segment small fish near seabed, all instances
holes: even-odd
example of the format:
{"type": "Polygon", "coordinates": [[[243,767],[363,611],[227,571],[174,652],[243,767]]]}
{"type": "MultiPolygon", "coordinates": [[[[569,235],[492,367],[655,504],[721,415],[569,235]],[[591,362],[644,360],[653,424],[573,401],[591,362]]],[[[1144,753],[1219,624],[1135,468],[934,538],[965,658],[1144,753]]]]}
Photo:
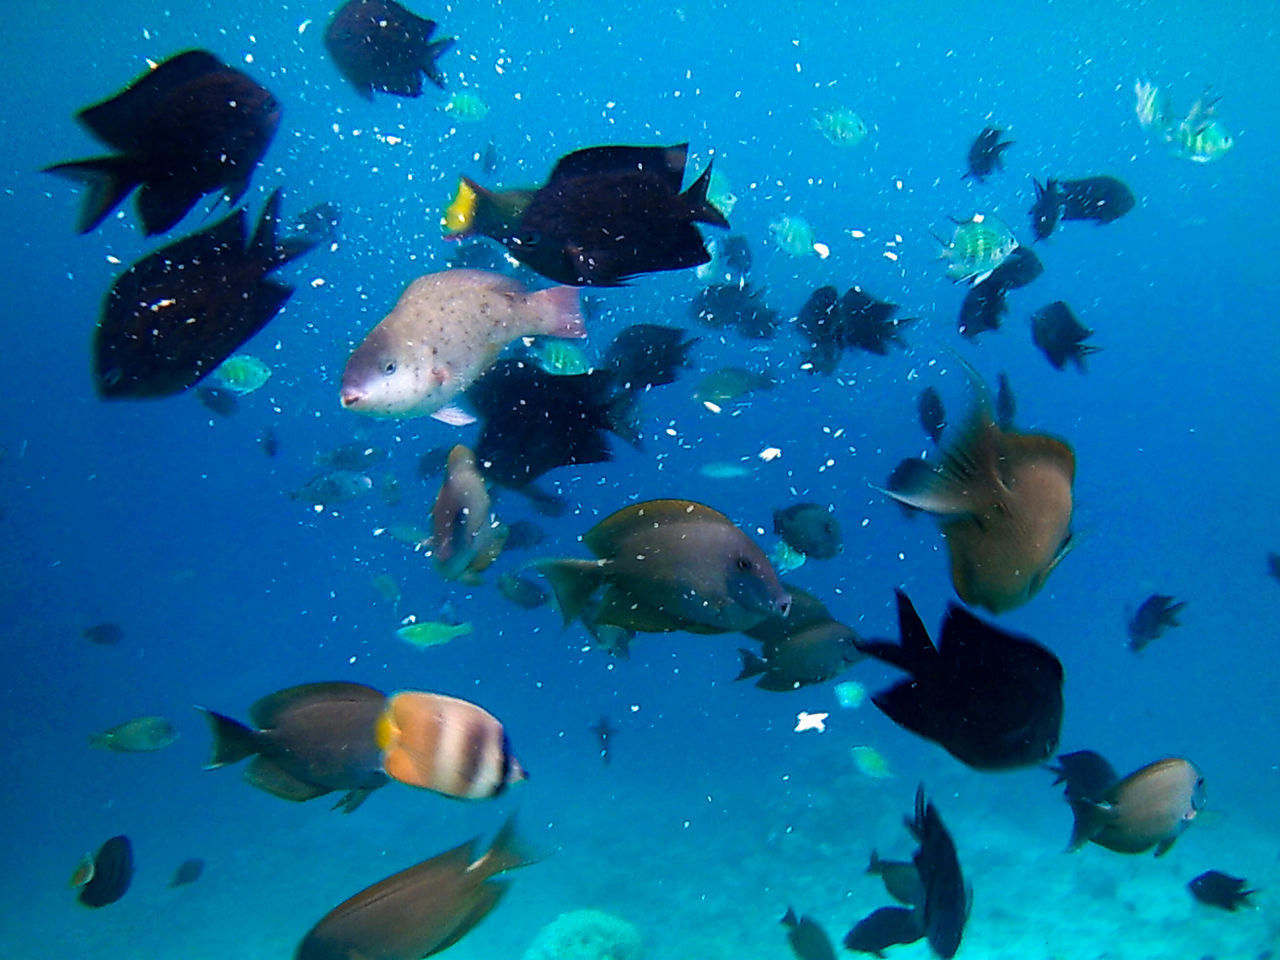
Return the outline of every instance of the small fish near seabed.
{"type": "Polygon", "coordinates": [[[423,960],[457,943],[491,912],[507,889],[507,884],[493,879],[497,875],[535,862],[518,847],[513,818],[508,820],[487,850],[477,858],[475,850],[478,837],[389,877],[357,893],[330,911],[307,933],[295,951],[294,960],[353,960],[376,957],[380,960],[423,960]]]}
{"type": "Polygon", "coordinates": [[[820,924],[808,915],[797,916],[789,905],[780,922],[787,928],[787,940],[797,960],[835,960],[836,956],[834,948],[829,937],[820,924]]]}
{"type": "Polygon", "coordinates": [[[924,888],[914,862],[884,860],[872,849],[866,873],[880,877],[885,888],[891,897],[899,903],[912,908],[923,906],[924,901],[924,888]]]}
{"type": "Polygon", "coordinates": [[[1210,870],[1199,875],[1188,883],[1188,887],[1194,898],[1199,902],[1234,913],[1240,907],[1254,908],[1254,904],[1247,898],[1260,891],[1256,889],[1244,889],[1248,882],[1243,878],[1237,877],[1215,870],[1210,870]]]}
{"type": "Polygon", "coordinates": [[[1206,802],[1204,777],[1193,764],[1183,758],[1165,758],[1142,767],[1093,797],[1066,797],[1074,815],[1073,831],[1067,849],[1073,852],[1089,841],[1119,853],[1139,854],[1154,848],[1157,858],[1167,852],[1204,807],[1206,802]]]}
{"type": "Polygon", "coordinates": [[[905,671],[909,677],[872,696],[873,703],[898,725],[943,747],[960,761],[977,770],[1008,770],[1042,763],[1052,755],[1059,741],[1064,707],[1062,691],[1064,676],[1061,662],[1051,651],[1029,638],[1009,633],[983,622],[958,605],[950,604],[937,645],[933,645],[923,624],[907,596],[899,590],[897,597],[900,642],[860,639],[856,645],[861,652],[905,671]]]}
{"type": "Polygon", "coordinates": [[[205,860],[198,858],[191,858],[182,862],[177,868],[169,884],[171,888],[189,885],[197,881],[204,874],[205,860]]]}
{"type": "Polygon", "coordinates": [[[182,392],[205,378],[262,328],[284,307],[294,289],[269,279],[272,272],[312,249],[315,239],[303,235],[277,240],[281,193],[271,193],[251,237],[246,238],[246,214],[242,208],[209,227],[166,246],[140,260],[115,280],[108,294],[94,335],[93,362],[95,388],[102,399],[135,399],[166,396],[182,392]]]}
{"type": "Polygon", "coordinates": [[[348,814],[357,808],[370,793],[388,782],[381,768],[382,754],[374,733],[387,704],[386,695],[370,687],[345,681],[301,684],[263,697],[250,706],[251,727],[211,710],[198,706],[209,722],[213,738],[211,756],[205,767],[211,770],[252,757],[243,777],[250,785],[283,799],[301,802],[339,790],[347,792],[338,805],[348,814]]]}
{"type": "Polygon", "coordinates": [[[445,477],[432,508],[432,532],[429,545],[438,572],[445,580],[460,580],[470,583],[478,582],[480,574],[496,560],[505,545],[507,530],[492,512],[490,496],[474,453],[466,446],[459,444],[451,450],[448,458],[445,477]]]}
{"type": "Polygon", "coordinates": [[[884,492],[899,502],[937,515],[949,550],[953,585],[962,600],[1000,614],[1030,601],[1070,548],[1075,454],[1065,442],[1044,434],[1024,434],[1002,429],[993,422],[985,386],[973,375],[979,395],[977,405],[957,439],[942,451],[940,464],[918,459],[904,460],[894,471],[884,492]]]}
{"type": "Polygon", "coordinates": [[[459,637],[471,634],[473,629],[471,623],[450,624],[437,621],[418,621],[405,624],[396,630],[397,637],[415,648],[422,650],[446,644],[459,637]]]}
{"type": "Polygon", "coordinates": [[[917,789],[914,818],[906,821],[907,826],[920,845],[913,858],[924,892],[924,901],[920,908],[925,936],[934,953],[945,960],[953,957],[959,948],[971,906],[972,894],[963,876],[954,843],[934,804],[926,801],[923,785],[917,789]]]}
{"type": "Polygon", "coordinates": [[[344,408],[372,416],[397,418],[429,416],[459,427],[476,419],[453,404],[496,360],[501,349],[519,337],[538,335],[577,338],[586,337],[576,289],[561,286],[532,293],[512,278],[486,271],[458,269],[423,275],[407,287],[389,314],[374,327],[350,356],[343,372],[340,398],[344,408]]]}
{"type": "Polygon", "coordinates": [[[920,910],[903,907],[880,907],[862,919],[847,933],[842,942],[847,950],[858,953],[867,953],[880,958],[886,957],[885,949],[895,945],[913,943],[923,938],[925,933],[920,910]]]}
{"type": "Polygon", "coordinates": [[[848,148],[856,147],[865,140],[868,134],[868,125],[854,110],[844,107],[816,113],[813,118],[814,127],[828,142],[837,147],[848,148]]]}
{"type": "Polygon", "coordinates": [[[1086,357],[1101,350],[1099,346],[1083,343],[1095,332],[1082,324],[1065,301],[1056,301],[1035,312],[1032,317],[1032,331],[1033,341],[1056,370],[1063,370],[1068,363],[1073,363],[1081,374],[1086,372],[1086,357]]]}
{"type": "Polygon", "coordinates": [[[81,235],[94,229],[138,186],[137,207],[147,235],[165,232],[181,221],[202,196],[223,188],[234,205],[246,191],[251,175],[269,147],[280,121],[281,109],[275,98],[248,75],[225,65],[206,50],[188,50],[159,63],[116,96],[78,112],[77,119],[99,140],[120,152],[107,156],[58,164],[44,169],[86,184],[89,189],[77,228],[81,235]]]}
{"type": "Polygon", "coordinates": [[[803,502],[773,511],[773,531],[792,548],[814,559],[826,560],[835,558],[843,549],[841,529],[831,507],[811,502],[803,502]]]}
{"type": "Polygon", "coordinates": [[[946,275],[955,282],[979,283],[989,277],[996,268],[1003,264],[1018,246],[1018,242],[1009,227],[992,215],[976,213],[967,221],[956,221],[952,240],[946,241],[936,238],[941,245],[940,259],[947,262],[946,275]]]}
{"type": "Polygon", "coordinates": [[[108,905],[117,901],[126,893],[131,883],[134,871],[133,848],[127,836],[119,835],[111,838],[102,845],[96,853],[86,855],[72,876],[71,886],[79,889],[78,899],[83,905],[96,908],[108,905]]]}
{"type": "Polygon", "coordinates": [[[1165,595],[1153,594],[1143,601],[1129,621],[1127,628],[1129,649],[1135,652],[1141,652],[1152,642],[1162,636],[1168,628],[1181,626],[1176,616],[1186,605],[1186,601],[1176,602],[1174,597],[1165,595]]]}
{"type": "Polygon", "coordinates": [[[564,558],[541,560],[536,565],[550,583],[565,624],[581,616],[587,601],[603,588],[600,607],[593,615],[596,621],[642,632],[686,631],[712,634],[747,630],[774,614],[786,615],[792,601],[762,550],[725,515],[703,504],[679,498],[639,502],[611,514],[583,535],[583,544],[599,559],[587,560],[564,558]]]}
{"type": "Polygon", "coordinates": [[[350,0],[336,11],[325,32],[324,41],[327,50],[337,69],[365,100],[372,100],[373,90],[413,99],[421,95],[423,76],[438,88],[444,88],[444,78],[436,61],[454,45],[454,38],[431,39],[436,27],[435,22],[418,16],[393,0],[350,0]]]}
{"type": "Polygon", "coordinates": [[[873,779],[888,779],[894,776],[888,761],[876,747],[868,745],[859,745],[851,747],[851,754],[855,767],[861,775],[873,779]]]}
{"type": "Polygon", "coordinates": [[[444,107],[444,111],[452,117],[463,123],[478,123],[484,120],[490,110],[489,106],[481,96],[473,91],[461,90],[453,93],[444,107]]]}
{"type": "Polygon", "coordinates": [[[983,129],[970,146],[967,156],[967,171],[962,179],[971,177],[980,182],[997,170],[1004,170],[1003,152],[1015,142],[1011,140],[1002,140],[1003,131],[998,128],[988,126],[983,129]]]}
{"type": "Polygon", "coordinates": [[[118,753],[130,753],[153,752],[169,746],[178,739],[178,731],[166,717],[150,715],[135,718],[89,737],[89,744],[96,748],[118,753]]]}

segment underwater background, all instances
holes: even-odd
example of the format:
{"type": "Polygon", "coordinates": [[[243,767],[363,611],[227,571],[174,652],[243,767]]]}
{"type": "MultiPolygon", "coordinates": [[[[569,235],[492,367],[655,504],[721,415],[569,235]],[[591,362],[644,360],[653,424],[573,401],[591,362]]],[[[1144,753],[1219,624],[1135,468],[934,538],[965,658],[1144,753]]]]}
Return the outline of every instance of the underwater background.
{"type": "MultiPolygon", "coordinates": [[[[412,7],[459,41],[441,60],[447,91],[363,101],[341,79],[320,42],[332,5],[54,1],[11,8],[0,44],[11,80],[0,106],[6,173],[0,199],[6,414],[0,424],[4,738],[9,772],[0,788],[0,949],[7,957],[286,957],[324,912],[362,887],[477,834],[491,836],[511,809],[541,863],[513,873],[505,900],[449,957],[515,959],[557,914],[592,907],[630,920],[654,960],[783,960],[791,955],[779,919],[790,904],[839,935],[886,898],[865,865],[872,848],[901,859],[914,847],[901,822],[922,782],[953,833],[975,899],[960,956],[996,960],[1255,960],[1280,949],[1280,724],[1275,646],[1280,584],[1266,575],[1266,553],[1280,548],[1277,215],[1278,98],[1274,57],[1280,10],[1257,2],[719,3],[656,4],[512,1],[412,7]],[[734,681],[742,637],[642,634],[625,660],[608,657],[548,608],[525,611],[499,598],[491,579],[539,555],[587,555],[577,538],[603,516],[636,499],[682,496],[716,506],[769,550],[772,510],[802,499],[832,505],[845,533],[843,554],[788,575],[864,636],[896,636],[893,588],[907,591],[932,633],[954,596],[936,523],[906,514],[875,489],[900,459],[927,451],[914,404],[922,386],[936,386],[954,417],[971,396],[957,353],[992,382],[1004,370],[1018,398],[1018,426],[1066,437],[1077,452],[1075,546],[1037,597],[997,622],[1049,645],[1067,668],[1062,750],[1096,749],[1125,771],[1162,756],[1188,756],[1205,772],[1210,806],[1166,857],[1125,856],[1094,846],[1064,854],[1071,814],[1044,770],[984,775],[895,726],[871,705],[842,709],[830,684],[771,694],[734,681]],[[684,378],[642,399],[643,449],[614,441],[614,462],[555,470],[544,484],[572,504],[561,518],[541,518],[515,493],[498,496],[499,516],[535,519],[549,535],[536,549],[504,555],[480,586],[443,582],[426,558],[379,531],[396,522],[424,523],[439,481],[418,476],[420,454],[474,435],[432,420],[372,421],[340,409],[336,391],[345,357],[414,276],[445,267],[439,220],[461,173],[512,186],[540,182],[561,154],[598,144],[688,142],[691,172],[713,159],[739,199],[730,222],[754,247],[753,282],[784,319],[777,339],[758,343],[697,326],[688,309],[701,284],[692,271],[642,276],[626,289],[591,291],[590,352],[631,322],[676,323],[700,338],[684,378]],[[246,197],[252,215],[279,185],[289,214],[328,200],[342,207],[341,238],[281,271],[298,289],[282,314],[244,348],[272,366],[269,384],[221,418],[187,395],[154,402],[101,402],[92,391],[88,350],[104,293],[119,270],[159,245],[141,236],[130,202],[90,236],[74,235],[78,191],[39,169],[98,149],[72,118],[167,55],[201,46],[264,83],[284,105],[283,124],[246,197]],[[235,769],[204,771],[209,735],[196,703],[240,717],[259,696],[295,684],[332,678],[471,698],[500,717],[530,778],[496,801],[468,804],[394,785],[345,817],[325,799],[294,805],[248,787],[235,769]],[[1033,177],[1120,176],[1138,196],[1138,208],[1112,225],[1071,224],[1037,247],[1045,275],[1012,295],[1004,327],[969,342],[955,330],[963,288],[946,280],[932,235],[977,211],[1000,215],[1026,243],[1033,177]],[[847,351],[835,378],[799,370],[800,338],[786,328],[812,289],[825,284],[862,286],[921,319],[888,357],[847,351]],[[1151,78],[1187,104],[1210,82],[1237,143],[1219,162],[1192,165],[1151,139],[1133,116],[1133,83],[1151,78]],[[315,455],[354,440],[386,449],[402,495],[394,506],[374,495],[320,511],[288,497],[316,472],[315,455]],[[121,832],[133,840],[138,871],[124,899],[96,912],[79,905],[66,879],[82,854],[121,832]],[[1031,343],[1028,316],[1061,298],[1096,332],[1087,375],[1053,370],[1031,343]],[[779,385],[717,415],[690,398],[699,373],[730,365],[770,370],[779,385]],[[90,748],[87,736],[144,713],[170,717],[182,736],[166,750],[129,756],[90,748]],[[1155,591],[1187,601],[1181,624],[1138,656],[1126,648],[1126,616],[1155,591]],[[1193,901],[1185,883],[1209,868],[1249,878],[1258,908],[1228,915],[1193,901]],[[437,619],[448,600],[473,634],[420,651],[395,638],[403,616],[437,619]],[[961,179],[968,143],[988,123],[1016,142],[985,184],[961,179]],[[831,256],[796,258],[778,249],[768,227],[785,214],[807,219],[831,256]],[[834,147],[814,126],[815,113],[855,109],[871,130],[856,148],[834,147]],[[475,91],[491,110],[468,124],[444,110],[451,91],[475,91]],[[875,746],[894,776],[866,777],[851,760],[852,746],[875,746]],[[188,856],[207,861],[198,883],[170,889],[172,871],[188,856]],[[118,645],[89,644],[81,631],[108,620],[125,631],[118,645]],[[590,728],[603,714],[618,728],[605,766],[590,728]],[[798,712],[830,712],[825,732],[794,733],[798,712]],[[699,468],[726,460],[751,467],[742,477],[710,479],[699,468]],[[398,607],[375,589],[377,574],[400,584],[398,607]],[[280,454],[266,458],[256,440],[270,426],[280,454]],[[499,160],[492,177],[478,169],[490,141],[499,160]]],[[[896,674],[867,660],[842,677],[878,689],[896,674]]],[[[929,956],[920,943],[889,950],[905,960],[929,956]]],[[[211,221],[201,205],[173,236],[211,221]]]]}

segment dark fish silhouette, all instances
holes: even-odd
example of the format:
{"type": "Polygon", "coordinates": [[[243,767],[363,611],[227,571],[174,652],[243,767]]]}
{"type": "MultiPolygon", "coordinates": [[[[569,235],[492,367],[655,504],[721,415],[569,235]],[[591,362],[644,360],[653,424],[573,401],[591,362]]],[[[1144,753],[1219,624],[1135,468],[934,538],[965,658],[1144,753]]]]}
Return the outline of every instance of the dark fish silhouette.
{"type": "Polygon", "coordinates": [[[126,836],[118,835],[105,842],[94,857],[92,869],[86,882],[81,886],[78,898],[81,903],[90,907],[101,907],[119,900],[129,888],[134,872],[132,844],[126,836]]]}
{"type": "Polygon", "coordinates": [[[273,428],[268,426],[263,428],[259,434],[257,440],[258,446],[264,455],[270,458],[274,458],[279,453],[279,441],[277,433],[273,428]]]}
{"type": "Polygon", "coordinates": [[[58,164],[44,169],[86,183],[90,188],[77,229],[82,234],[93,229],[139,185],[137,209],[148,235],[167,231],[182,219],[202,196],[224,188],[232,205],[244,194],[253,171],[270,145],[280,121],[281,107],[270,93],[245,74],[227,66],[205,50],[190,50],[169,58],[110,99],[80,111],[76,118],[103,142],[120,152],[109,156],[58,164]]]}
{"type": "Polygon", "coordinates": [[[1270,552],[1267,556],[1267,574],[1280,582],[1280,554],[1270,552]]]}
{"type": "Polygon", "coordinates": [[[435,62],[454,45],[453,37],[430,41],[437,23],[417,16],[393,0],[349,0],[335,14],[325,32],[325,46],[339,71],[364,99],[371,100],[374,89],[403,97],[421,96],[423,76],[440,89],[444,87],[444,78],[435,62]]]}
{"type": "Polygon", "coordinates": [[[880,876],[887,892],[897,901],[907,907],[921,907],[924,901],[924,888],[914,862],[882,860],[873,849],[866,873],[880,876]]]}
{"type": "Polygon", "coordinates": [[[602,763],[608,765],[610,761],[610,744],[612,736],[617,732],[617,728],[613,726],[605,716],[601,716],[589,729],[596,735],[599,747],[599,753],[602,763]]]}
{"type": "Polygon", "coordinates": [[[1016,397],[1011,387],[1008,377],[1004,372],[1000,372],[998,376],[995,403],[995,422],[1000,429],[1007,431],[1011,429],[1016,415],[1016,397]]]}
{"type": "Polygon", "coordinates": [[[701,288],[694,298],[689,310],[691,318],[702,325],[714,329],[734,328],[744,338],[759,340],[773,338],[778,324],[778,312],[768,307],[762,300],[762,293],[742,279],[738,282],[712,284],[701,288]]]}
{"type": "Polygon", "coordinates": [[[1030,211],[1030,215],[1033,234],[1036,241],[1048,238],[1055,230],[1062,214],[1063,199],[1057,180],[1050,178],[1043,185],[1037,180],[1033,179],[1035,190],[1035,200],[1030,211]]]}
{"type": "Polygon", "coordinates": [[[917,410],[920,424],[935,445],[939,443],[943,432],[946,426],[946,414],[940,395],[934,387],[930,386],[923,389],[919,395],[917,403],[917,410]]]}
{"type": "Polygon", "coordinates": [[[116,645],[124,638],[124,630],[119,624],[112,622],[104,622],[85,628],[81,631],[81,636],[90,642],[101,645],[116,645]]]}
{"type": "Polygon", "coordinates": [[[972,177],[981,182],[994,171],[1003,169],[1003,152],[1014,143],[1010,140],[1000,140],[1003,133],[1000,129],[988,126],[974,139],[967,156],[968,170],[963,178],[972,177]]]}
{"type": "Polygon", "coordinates": [[[993,269],[988,280],[993,280],[1005,290],[1017,289],[1028,285],[1040,276],[1044,270],[1043,263],[1032,249],[1020,243],[1000,265],[993,269]]]}
{"type": "Polygon", "coordinates": [[[971,338],[983,332],[998,329],[1007,310],[1006,292],[1028,285],[1043,272],[1043,263],[1029,247],[1018,245],[1011,254],[984,279],[970,287],[962,303],[958,329],[962,335],[971,338]]]}
{"type": "Polygon", "coordinates": [[[391,876],[359,892],[329,912],[306,934],[295,952],[294,960],[347,960],[376,957],[380,960],[419,960],[436,954],[459,941],[497,905],[508,884],[492,880],[495,875],[534,863],[516,844],[514,821],[509,819],[488,849],[477,859],[474,850],[478,837],[391,876]]]}
{"type": "Polygon", "coordinates": [[[773,511],[773,531],[793,549],[815,559],[831,559],[837,556],[843,548],[841,529],[830,507],[815,503],[806,502],[773,511]]]}
{"type": "Polygon", "coordinates": [[[933,803],[926,801],[922,784],[916,794],[914,817],[905,823],[920,845],[913,858],[924,889],[924,903],[921,910],[925,935],[935,954],[945,960],[954,956],[959,947],[971,904],[970,892],[964,880],[953,841],[933,803]]]}
{"type": "Polygon", "coordinates": [[[237,395],[232,391],[222,388],[199,385],[195,388],[193,392],[200,403],[205,409],[219,416],[226,417],[235,415],[239,409],[239,403],[237,395]]]}
{"type": "Polygon", "coordinates": [[[800,310],[795,326],[811,345],[802,356],[810,371],[829,375],[836,370],[842,350],[854,346],[876,355],[887,355],[891,345],[906,346],[901,334],[901,329],[915,322],[917,318],[894,318],[899,305],[874,298],[858,287],[852,287],[841,297],[833,286],[824,286],[815,291],[800,310]]]}
{"type": "Polygon", "coordinates": [[[615,372],[618,384],[627,390],[638,391],[675,382],[681,370],[688,365],[688,353],[699,338],[687,338],[680,328],[642,322],[623,329],[614,339],[606,350],[603,360],[604,367],[615,372]]]}
{"type": "Polygon", "coordinates": [[[884,950],[893,945],[915,943],[925,935],[922,916],[920,911],[903,907],[883,907],[877,909],[857,923],[846,935],[843,941],[844,948],[854,952],[868,953],[881,958],[886,956],[884,950]]]}
{"type": "Polygon", "coordinates": [[[1193,896],[1200,902],[1232,912],[1242,906],[1253,907],[1248,898],[1253,894],[1259,892],[1255,889],[1245,890],[1247,882],[1244,878],[1235,877],[1216,870],[1210,870],[1195,877],[1188,885],[1193,896]]]}
{"type": "Polygon", "coordinates": [[[192,858],[184,861],[179,865],[170,881],[169,887],[178,887],[191,884],[198,880],[202,874],[205,866],[205,861],[199,858],[192,858]]]}
{"type": "Polygon", "coordinates": [[[910,677],[875,695],[872,702],[895,723],[939,745],[968,766],[981,770],[1004,770],[1041,763],[1051,755],[1058,742],[1063,714],[1063,668],[1056,655],[1031,639],[1008,633],[981,621],[959,605],[950,604],[936,649],[906,594],[896,592],[901,642],[859,640],[857,649],[907,672],[910,677]]]}
{"type": "Polygon", "coordinates": [[[575,375],[552,375],[533,364],[511,359],[499,361],[471,387],[466,398],[483,424],[475,449],[489,482],[516,489],[525,489],[541,475],[560,466],[601,462],[613,459],[606,433],[613,433],[632,443],[638,443],[638,432],[632,421],[634,405],[630,393],[620,388],[612,371],[602,369],[575,375]]]}
{"type": "Polygon", "coordinates": [[[1109,176],[1099,176],[1075,180],[1061,180],[1058,185],[1062,201],[1062,220],[1092,220],[1100,225],[1113,222],[1133,209],[1137,201],[1129,187],[1117,178],[1109,176]]]}
{"type": "Polygon", "coordinates": [[[762,656],[741,648],[742,668],[735,681],[758,676],[757,688],[778,692],[794,691],[804,686],[826,682],[864,658],[856,647],[857,633],[848,626],[832,619],[791,624],[790,617],[771,618],[760,626],[743,632],[763,642],[762,656]]]}
{"type": "Polygon", "coordinates": [[[1144,601],[1130,620],[1127,627],[1129,648],[1135,652],[1139,652],[1164,633],[1167,628],[1180,626],[1176,615],[1186,606],[1186,602],[1175,602],[1172,596],[1153,594],[1144,601]]]}
{"type": "Polygon", "coordinates": [[[835,960],[836,954],[830,939],[823,928],[813,919],[807,915],[798,917],[789,905],[786,912],[780,922],[788,928],[787,939],[797,960],[835,960]]]}
{"type": "Polygon", "coordinates": [[[725,264],[731,272],[740,275],[744,275],[750,272],[753,262],[753,257],[748,239],[741,235],[730,235],[720,242],[720,246],[724,254],[725,264]]]}
{"type": "Polygon", "coordinates": [[[1068,305],[1062,301],[1055,302],[1038,310],[1032,317],[1033,340],[1055,369],[1063,370],[1068,362],[1073,363],[1081,373],[1086,372],[1085,358],[1102,348],[1084,343],[1094,332],[1080,323],[1068,305]]]}
{"type": "Polygon", "coordinates": [[[508,525],[507,550],[527,549],[540,544],[546,540],[546,534],[544,530],[532,521],[524,519],[518,519],[508,525]]]}
{"type": "Polygon", "coordinates": [[[140,260],[114,282],[106,300],[94,340],[94,377],[98,394],[105,399],[132,399],[176,394],[198,383],[275,316],[291,296],[294,288],[267,279],[272,272],[314,247],[313,238],[302,236],[276,240],[280,198],[278,190],[270,196],[251,238],[246,242],[245,212],[241,208],[212,226],[171,244],[140,260]]]}
{"type": "Polygon", "coordinates": [[[1085,750],[1057,756],[1058,766],[1047,767],[1055,776],[1054,785],[1065,783],[1064,793],[1068,801],[1079,800],[1095,800],[1103,795],[1119,781],[1119,776],[1109,762],[1097,752],[1085,750]]]}
{"type": "Polygon", "coordinates": [[[1075,850],[1088,841],[1120,853],[1141,853],[1154,848],[1157,858],[1167,852],[1204,806],[1206,799],[1203,774],[1192,764],[1183,758],[1166,758],[1150,764],[1130,774],[1096,797],[1066,797],[1075,817],[1068,850],[1075,850]]]}

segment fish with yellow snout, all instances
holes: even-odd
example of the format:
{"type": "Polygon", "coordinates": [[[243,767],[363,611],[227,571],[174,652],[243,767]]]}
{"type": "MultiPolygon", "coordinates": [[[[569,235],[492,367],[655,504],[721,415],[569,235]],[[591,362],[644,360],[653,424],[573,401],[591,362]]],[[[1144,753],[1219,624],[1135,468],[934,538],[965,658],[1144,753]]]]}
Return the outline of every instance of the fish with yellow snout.
{"type": "Polygon", "coordinates": [[[582,536],[584,544],[599,559],[554,558],[532,564],[549,580],[565,624],[581,616],[590,599],[603,588],[598,609],[592,614],[593,622],[641,632],[685,631],[710,634],[745,631],[774,614],[786,615],[792,600],[762,550],[725,515],[705,505],[681,498],[639,502],[611,514],[582,536]]]}

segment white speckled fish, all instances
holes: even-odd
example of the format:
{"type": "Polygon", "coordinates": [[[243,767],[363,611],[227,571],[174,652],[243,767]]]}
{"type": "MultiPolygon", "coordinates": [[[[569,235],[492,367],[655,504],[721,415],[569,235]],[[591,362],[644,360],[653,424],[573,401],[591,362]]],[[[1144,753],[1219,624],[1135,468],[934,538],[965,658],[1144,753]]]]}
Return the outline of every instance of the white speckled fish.
{"type": "Polygon", "coordinates": [[[557,287],[532,293],[511,278],[487,271],[458,269],[424,275],[410,283],[390,313],[370,332],[348,359],[342,378],[341,401],[345,408],[374,416],[398,418],[429,416],[457,426],[475,421],[473,417],[451,403],[493,363],[507,343],[524,336],[585,337],[577,290],[570,287],[557,287]]]}

